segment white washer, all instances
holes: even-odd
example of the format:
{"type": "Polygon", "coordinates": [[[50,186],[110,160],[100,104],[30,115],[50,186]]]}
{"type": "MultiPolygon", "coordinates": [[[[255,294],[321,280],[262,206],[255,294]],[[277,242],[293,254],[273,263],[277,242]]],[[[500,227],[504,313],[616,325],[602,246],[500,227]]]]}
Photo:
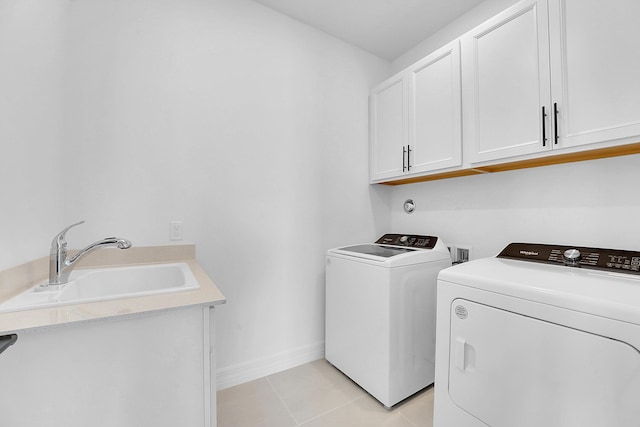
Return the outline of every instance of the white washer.
{"type": "Polygon", "coordinates": [[[442,271],[438,279],[438,306],[434,427],[626,427],[640,423],[640,252],[521,243],[509,244],[497,257],[473,261],[442,271]]]}
{"type": "Polygon", "coordinates": [[[327,360],[357,383],[385,406],[390,407],[407,397],[433,383],[435,366],[435,321],[436,281],[439,270],[452,265],[447,246],[437,237],[429,236],[386,234],[374,243],[332,249],[328,251],[326,261],[326,319],[325,356],[327,360]]]}

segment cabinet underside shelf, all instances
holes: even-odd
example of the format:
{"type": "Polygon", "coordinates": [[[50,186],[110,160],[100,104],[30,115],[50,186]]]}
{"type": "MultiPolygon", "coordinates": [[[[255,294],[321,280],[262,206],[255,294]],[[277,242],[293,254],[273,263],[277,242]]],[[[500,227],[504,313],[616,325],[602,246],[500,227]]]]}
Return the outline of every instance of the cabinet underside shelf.
{"type": "Polygon", "coordinates": [[[465,176],[506,171],[575,162],[628,155],[635,154],[640,154],[640,143],[629,144],[612,147],[548,156],[532,159],[490,165],[422,176],[383,182],[379,184],[392,186],[452,178],[465,176]]]}

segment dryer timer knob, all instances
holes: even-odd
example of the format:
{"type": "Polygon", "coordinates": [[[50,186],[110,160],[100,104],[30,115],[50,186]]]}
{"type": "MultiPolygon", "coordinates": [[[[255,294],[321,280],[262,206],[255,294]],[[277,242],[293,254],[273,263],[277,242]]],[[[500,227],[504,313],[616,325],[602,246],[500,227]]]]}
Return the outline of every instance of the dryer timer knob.
{"type": "Polygon", "coordinates": [[[579,250],[577,249],[568,249],[563,253],[565,265],[570,266],[575,266],[579,265],[579,262],[581,258],[581,254],[579,250]]]}

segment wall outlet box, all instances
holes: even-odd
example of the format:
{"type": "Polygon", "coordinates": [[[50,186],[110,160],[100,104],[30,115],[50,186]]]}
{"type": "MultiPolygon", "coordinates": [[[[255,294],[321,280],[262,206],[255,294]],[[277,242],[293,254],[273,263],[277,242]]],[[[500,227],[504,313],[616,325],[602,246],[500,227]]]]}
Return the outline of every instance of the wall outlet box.
{"type": "Polygon", "coordinates": [[[183,225],[182,221],[171,221],[170,224],[170,240],[174,241],[183,239],[183,225]]]}
{"type": "Polygon", "coordinates": [[[463,246],[457,245],[456,247],[456,251],[455,262],[459,263],[468,262],[471,258],[471,247],[469,246],[463,246]]]}

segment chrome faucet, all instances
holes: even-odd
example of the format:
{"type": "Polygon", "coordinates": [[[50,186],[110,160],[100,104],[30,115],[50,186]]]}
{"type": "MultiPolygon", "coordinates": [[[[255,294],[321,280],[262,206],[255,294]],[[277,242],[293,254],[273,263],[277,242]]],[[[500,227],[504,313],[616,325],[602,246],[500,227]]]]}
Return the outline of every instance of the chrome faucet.
{"type": "Polygon", "coordinates": [[[65,235],[70,228],[84,223],[86,221],[81,221],[67,227],[55,236],[52,242],[50,254],[49,283],[44,286],[51,286],[62,285],[68,282],[69,276],[76,263],[87,254],[99,248],[105,247],[114,246],[120,249],[127,249],[131,247],[131,242],[125,239],[114,237],[108,237],[91,244],[77,253],[71,258],[67,258],[67,243],[65,239],[65,235]]]}

